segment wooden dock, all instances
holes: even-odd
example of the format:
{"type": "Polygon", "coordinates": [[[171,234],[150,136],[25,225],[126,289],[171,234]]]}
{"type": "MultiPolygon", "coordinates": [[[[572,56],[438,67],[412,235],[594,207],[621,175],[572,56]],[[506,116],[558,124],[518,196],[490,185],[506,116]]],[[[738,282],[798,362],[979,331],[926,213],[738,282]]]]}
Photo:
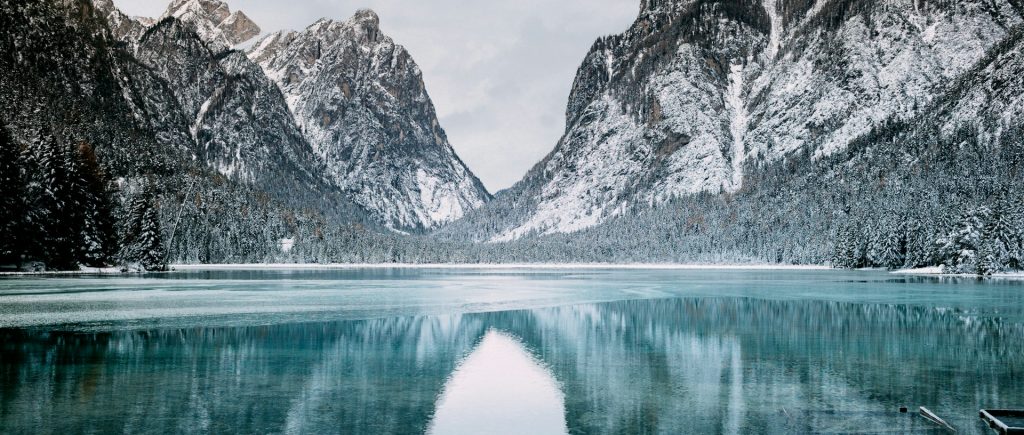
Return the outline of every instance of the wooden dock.
{"type": "Polygon", "coordinates": [[[1004,435],[1024,435],[1024,410],[980,410],[979,415],[988,425],[998,433],[1004,435]]]}

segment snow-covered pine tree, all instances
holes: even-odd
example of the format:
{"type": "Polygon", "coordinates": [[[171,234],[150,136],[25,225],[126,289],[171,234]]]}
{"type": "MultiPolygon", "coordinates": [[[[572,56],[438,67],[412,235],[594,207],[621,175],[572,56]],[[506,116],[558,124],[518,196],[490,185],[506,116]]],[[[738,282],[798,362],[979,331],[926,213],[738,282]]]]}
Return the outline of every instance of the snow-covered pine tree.
{"type": "Polygon", "coordinates": [[[902,266],[905,262],[905,249],[906,245],[904,223],[892,213],[883,218],[875,220],[871,223],[872,233],[869,241],[868,258],[869,265],[874,267],[895,268],[902,266]]]}
{"type": "Polygon", "coordinates": [[[23,248],[23,228],[25,220],[25,204],[23,203],[25,191],[24,180],[21,165],[21,153],[20,148],[10,136],[5,125],[0,121],[0,265],[13,265],[20,262],[23,248]]]}
{"type": "Polygon", "coordinates": [[[842,268],[854,268],[861,267],[862,262],[857,248],[859,236],[852,225],[848,224],[837,231],[837,233],[832,262],[833,267],[842,268]]]}
{"type": "Polygon", "coordinates": [[[931,264],[932,259],[931,250],[931,244],[932,240],[920,218],[916,217],[911,217],[907,219],[905,232],[906,238],[906,254],[903,267],[908,268],[922,267],[931,264]]]}
{"type": "Polygon", "coordinates": [[[1014,254],[1017,249],[1019,229],[1016,225],[1012,203],[1007,192],[1003,192],[996,201],[983,230],[981,244],[981,254],[979,258],[979,273],[985,275],[1006,271],[1012,267],[1011,263],[1017,263],[1013,260],[1014,254]]]}
{"type": "Polygon", "coordinates": [[[139,262],[144,269],[148,271],[159,271],[167,269],[166,258],[166,252],[163,245],[163,238],[158,211],[151,196],[143,215],[140,227],[141,231],[138,241],[140,250],[139,262]]]}
{"type": "Polygon", "coordinates": [[[82,262],[89,266],[98,267],[108,265],[116,250],[116,235],[112,213],[113,206],[108,189],[108,182],[91,145],[84,142],[78,146],[76,163],[79,167],[76,172],[81,175],[80,187],[84,202],[82,231],[80,245],[80,257],[82,262]]]}
{"type": "Polygon", "coordinates": [[[82,203],[80,181],[81,177],[70,146],[51,135],[43,134],[30,148],[34,167],[28,172],[31,179],[29,183],[28,196],[30,213],[28,220],[31,237],[30,246],[36,248],[35,252],[28,252],[29,256],[44,261],[50,269],[73,270],[78,264],[78,252],[82,223],[82,203]]]}
{"type": "Polygon", "coordinates": [[[1020,271],[1024,269],[1024,199],[1020,196],[1009,198],[1009,203],[1007,215],[1010,223],[1010,228],[1014,230],[1011,237],[1010,251],[1007,265],[1009,269],[1020,271]]]}
{"type": "Polygon", "coordinates": [[[156,203],[154,184],[149,183],[143,192],[135,195],[130,201],[125,218],[125,224],[121,238],[120,261],[129,268],[136,268],[147,271],[157,271],[166,270],[166,253],[163,243],[163,235],[156,203]]]}
{"type": "Polygon", "coordinates": [[[979,270],[978,261],[978,252],[982,245],[984,229],[993,212],[987,207],[978,207],[967,212],[963,215],[949,234],[938,241],[942,263],[950,272],[959,273],[975,273],[979,270]]]}

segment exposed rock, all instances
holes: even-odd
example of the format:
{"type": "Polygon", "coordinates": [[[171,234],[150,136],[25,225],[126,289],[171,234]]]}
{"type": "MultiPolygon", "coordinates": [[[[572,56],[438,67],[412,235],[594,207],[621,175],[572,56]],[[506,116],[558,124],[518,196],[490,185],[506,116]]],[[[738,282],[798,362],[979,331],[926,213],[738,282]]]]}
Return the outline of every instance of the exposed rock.
{"type": "Polygon", "coordinates": [[[123,13],[113,4],[113,0],[94,0],[93,4],[100,16],[104,17],[112,34],[116,39],[124,41],[135,40],[141,37],[147,28],[154,23],[150,20],[144,21],[128,16],[123,13]]]}
{"type": "Polygon", "coordinates": [[[289,106],[313,148],[326,164],[329,177],[353,198],[355,202],[379,216],[389,226],[396,229],[428,228],[456,219],[487,201],[490,197],[483,186],[456,155],[439,124],[419,69],[407,51],[381,32],[377,15],[371,10],[360,10],[348,21],[320,20],[301,32],[284,31],[266,36],[249,51],[249,57],[257,62],[286,95],[289,106]]]}
{"type": "Polygon", "coordinates": [[[203,40],[210,44],[216,49],[223,49],[235,46],[252,39],[261,33],[261,29],[241,11],[232,12],[227,4],[218,0],[175,0],[169,6],[167,10],[161,18],[174,17],[191,26],[203,40]]]}
{"type": "Polygon", "coordinates": [[[494,240],[507,240],[531,233],[569,232],[596,225],[637,205],[661,203],[674,197],[701,192],[737,191],[743,187],[744,172],[797,152],[823,157],[844,150],[849,143],[889,120],[910,119],[946,90],[949,83],[967,71],[1022,21],[1020,3],[1009,0],[919,2],[896,0],[767,0],[763,2],[644,0],[638,20],[624,34],[598,39],[580,67],[567,108],[567,131],[553,152],[491,207],[517,210],[498,224],[494,240]]]}

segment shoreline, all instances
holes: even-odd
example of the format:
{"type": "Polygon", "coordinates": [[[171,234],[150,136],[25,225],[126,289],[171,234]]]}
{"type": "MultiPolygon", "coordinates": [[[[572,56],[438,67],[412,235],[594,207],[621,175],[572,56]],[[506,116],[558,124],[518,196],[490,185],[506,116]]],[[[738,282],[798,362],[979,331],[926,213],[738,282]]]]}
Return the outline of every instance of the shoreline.
{"type": "Polygon", "coordinates": [[[936,277],[955,278],[986,278],[999,279],[1024,280],[1024,271],[1018,272],[1012,272],[998,273],[988,276],[984,276],[976,274],[966,274],[946,273],[941,266],[928,267],[913,269],[905,269],[890,271],[889,273],[894,275],[911,276],[936,277]]]}
{"type": "Polygon", "coordinates": [[[384,263],[347,264],[343,263],[329,264],[308,264],[270,263],[269,264],[175,264],[170,266],[172,271],[287,270],[343,270],[366,269],[424,269],[428,270],[447,269],[479,270],[496,269],[509,269],[526,270],[530,269],[551,270],[598,270],[602,269],[619,270],[834,270],[830,266],[816,265],[726,264],[719,265],[709,264],[610,264],[595,263],[561,264],[554,263],[542,264],[516,263],[518,264],[485,263],[462,264],[458,263],[444,264],[384,263]]]}
{"type": "Polygon", "coordinates": [[[9,276],[30,276],[53,275],[98,275],[111,276],[128,275],[132,273],[128,272],[124,272],[119,268],[115,267],[103,268],[94,268],[84,267],[76,271],[8,271],[0,272],[0,277],[9,276]]]}
{"type": "MultiPolygon", "coordinates": [[[[101,268],[83,268],[77,271],[0,271],[0,277],[35,276],[127,276],[145,274],[163,274],[179,272],[218,271],[285,271],[290,270],[305,271],[328,270],[376,270],[397,269],[420,270],[545,270],[560,271],[583,270],[702,270],[795,271],[816,271],[839,270],[825,265],[724,264],[614,263],[549,263],[542,264],[520,263],[436,263],[425,264],[407,263],[330,263],[326,264],[306,263],[246,263],[242,264],[172,264],[167,271],[155,272],[123,271],[117,267],[101,268]]],[[[961,274],[945,273],[941,266],[887,271],[882,269],[858,269],[854,271],[870,271],[885,272],[892,275],[930,277],[965,278],[987,278],[1024,280],[1024,271],[1018,272],[999,273],[986,277],[974,274],[961,274]]]]}
{"type": "Polygon", "coordinates": [[[214,271],[224,271],[305,270],[309,271],[322,270],[352,270],[365,269],[374,270],[397,269],[420,270],[744,270],[815,271],[836,270],[830,266],[818,265],[729,264],[677,264],[655,263],[650,264],[558,263],[535,264],[527,263],[434,263],[427,264],[405,263],[330,263],[326,264],[308,263],[256,263],[228,264],[171,264],[166,271],[143,272],[139,271],[123,271],[118,268],[83,268],[77,271],[10,271],[0,272],[0,277],[23,276],[78,276],[82,275],[123,276],[146,274],[165,274],[179,272],[214,271]]]}

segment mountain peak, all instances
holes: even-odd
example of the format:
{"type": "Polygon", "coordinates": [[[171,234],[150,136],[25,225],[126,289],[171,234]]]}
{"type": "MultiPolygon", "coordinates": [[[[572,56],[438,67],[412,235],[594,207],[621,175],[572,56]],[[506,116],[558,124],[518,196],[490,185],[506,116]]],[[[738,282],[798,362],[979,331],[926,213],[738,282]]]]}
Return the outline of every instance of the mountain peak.
{"type": "Polygon", "coordinates": [[[241,11],[232,12],[226,3],[218,0],[174,0],[161,18],[174,17],[192,26],[202,39],[220,48],[227,48],[250,40],[261,33],[260,27],[241,11]]]}
{"type": "Polygon", "coordinates": [[[363,8],[356,11],[350,21],[354,23],[359,23],[375,28],[379,28],[380,21],[377,13],[372,10],[367,8],[363,8]]]}
{"type": "Polygon", "coordinates": [[[398,230],[433,228],[456,219],[490,199],[490,195],[455,153],[441,127],[417,66],[408,52],[379,30],[379,16],[370,9],[361,9],[344,22],[322,19],[300,32],[283,32],[270,35],[253,46],[248,53],[280,87],[309,143],[327,165],[327,173],[353,200],[386,226],[398,230]]]}

